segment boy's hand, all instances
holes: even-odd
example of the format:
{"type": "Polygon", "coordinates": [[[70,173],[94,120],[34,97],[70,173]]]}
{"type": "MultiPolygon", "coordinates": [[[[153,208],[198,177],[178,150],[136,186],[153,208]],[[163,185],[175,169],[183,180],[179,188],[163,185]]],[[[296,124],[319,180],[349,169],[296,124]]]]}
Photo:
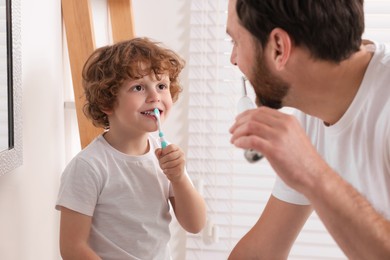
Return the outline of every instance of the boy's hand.
{"type": "Polygon", "coordinates": [[[184,175],[185,159],[184,153],[177,145],[171,144],[163,149],[159,148],[155,150],[156,157],[158,158],[159,164],[164,173],[171,182],[176,182],[180,181],[182,176],[184,175]]]}

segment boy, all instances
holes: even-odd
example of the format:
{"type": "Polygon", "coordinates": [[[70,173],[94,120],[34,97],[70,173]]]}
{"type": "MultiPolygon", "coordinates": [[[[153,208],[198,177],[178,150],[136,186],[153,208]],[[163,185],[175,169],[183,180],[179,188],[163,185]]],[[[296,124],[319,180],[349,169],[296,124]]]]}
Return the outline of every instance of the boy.
{"type": "Polygon", "coordinates": [[[168,200],[179,222],[186,231],[197,234],[203,227],[205,222],[205,203],[193,186],[185,170],[185,157],[181,149],[172,143],[162,150],[159,141],[149,133],[157,131],[157,122],[153,112],[155,108],[159,109],[162,122],[167,117],[181,90],[178,80],[179,74],[184,66],[184,61],[172,51],[164,48],[146,38],[137,38],[97,49],[86,62],[83,71],[83,82],[86,98],[85,113],[96,126],[104,127],[106,131],[99,136],[70,162],[63,174],[56,208],[61,210],[60,237],[60,246],[62,259],[170,259],[168,244],[170,238],[169,225],[171,218],[168,200]]]}

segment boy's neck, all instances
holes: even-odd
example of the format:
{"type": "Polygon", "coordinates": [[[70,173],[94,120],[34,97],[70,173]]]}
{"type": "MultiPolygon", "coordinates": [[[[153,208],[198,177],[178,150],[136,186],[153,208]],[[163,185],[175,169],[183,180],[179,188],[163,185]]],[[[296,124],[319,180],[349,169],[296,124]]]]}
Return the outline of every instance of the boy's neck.
{"type": "Polygon", "coordinates": [[[149,135],[147,133],[140,136],[127,136],[125,137],[122,135],[113,134],[110,130],[103,134],[103,138],[114,148],[122,153],[134,156],[146,154],[150,149],[148,138],[149,135]]]}

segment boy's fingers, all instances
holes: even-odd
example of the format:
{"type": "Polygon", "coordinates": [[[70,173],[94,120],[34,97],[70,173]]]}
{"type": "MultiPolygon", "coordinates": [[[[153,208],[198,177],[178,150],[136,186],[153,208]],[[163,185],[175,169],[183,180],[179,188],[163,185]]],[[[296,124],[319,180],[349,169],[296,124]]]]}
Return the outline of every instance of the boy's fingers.
{"type": "Polygon", "coordinates": [[[158,159],[161,155],[162,151],[162,149],[161,148],[157,148],[155,151],[155,154],[158,159]]]}

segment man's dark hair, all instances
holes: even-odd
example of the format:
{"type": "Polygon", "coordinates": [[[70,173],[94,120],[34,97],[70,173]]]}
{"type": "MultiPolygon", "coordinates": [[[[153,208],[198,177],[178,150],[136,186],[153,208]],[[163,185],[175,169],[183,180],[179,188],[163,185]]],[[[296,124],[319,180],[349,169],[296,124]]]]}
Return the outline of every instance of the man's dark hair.
{"type": "Polygon", "coordinates": [[[306,47],[311,53],[313,58],[322,59],[330,61],[339,62],[349,57],[360,48],[362,35],[364,31],[364,21],[363,0],[237,0],[236,10],[241,24],[258,39],[264,49],[270,33],[275,28],[280,28],[286,31],[290,36],[295,45],[306,47]]]}

